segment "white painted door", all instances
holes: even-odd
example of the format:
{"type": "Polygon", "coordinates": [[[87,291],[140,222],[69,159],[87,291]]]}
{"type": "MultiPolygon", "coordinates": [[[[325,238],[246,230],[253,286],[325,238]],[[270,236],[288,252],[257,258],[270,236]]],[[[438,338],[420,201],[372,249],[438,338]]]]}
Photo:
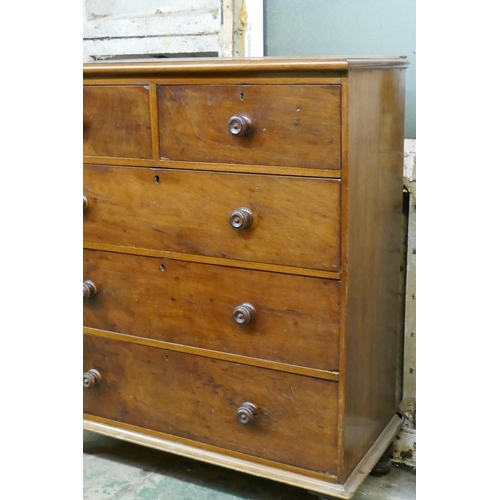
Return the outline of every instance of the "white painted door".
{"type": "Polygon", "coordinates": [[[200,56],[229,57],[233,55],[233,0],[192,0],[188,1],[167,0],[83,0],[83,54],[84,62],[89,62],[106,59],[164,57],[179,57],[200,56]]]}

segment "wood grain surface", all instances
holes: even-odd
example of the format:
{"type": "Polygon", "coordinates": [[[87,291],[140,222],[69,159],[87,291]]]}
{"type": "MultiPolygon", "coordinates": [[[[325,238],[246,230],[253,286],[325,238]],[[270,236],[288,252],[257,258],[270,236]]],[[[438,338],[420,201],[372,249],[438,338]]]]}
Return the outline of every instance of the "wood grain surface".
{"type": "Polygon", "coordinates": [[[186,60],[178,59],[165,59],[161,61],[103,61],[83,65],[83,74],[86,81],[104,78],[129,81],[136,79],[157,78],[172,78],[178,75],[183,75],[197,78],[208,76],[213,80],[220,78],[228,79],[234,76],[244,80],[250,75],[257,77],[270,78],[289,77],[291,81],[299,75],[306,75],[310,77],[319,77],[330,74],[346,75],[347,70],[357,70],[371,68],[404,68],[409,65],[408,58],[399,56],[393,57],[368,56],[356,57],[307,57],[299,58],[267,57],[259,58],[203,58],[186,60]]]}
{"type": "Polygon", "coordinates": [[[182,444],[181,454],[217,453],[214,463],[246,462],[239,469],[259,474],[253,466],[270,467],[269,477],[282,481],[278,468],[297,475],[297,484],[305,487],[315,477],[322,483],[311,490],[350,498],[396,433],[401,421],[396,417],[400,307],[401,219],[404,112],[404,58],[344,58],[175,61],[102,63],[84,66],[84,191],[89,204],[84,216],[84,279],[96,283],[98,294],[84,300],[84,370],[97,369],[102,380],[84,391],[84,414],[119,434],[129,430],[132,441],[150,445],[154,436],[166,450],[182,444]],[[230,212],[245,207],[254,217],[251,226],[238,232],[229,223],[230,212]],[[233,308],[251,302],[256,316],[248,326],[234,323],[233,308]],[[240,424],[235,413],[246,401],[256,404],[259,413],[250,425],[240,424]],[[228,131],[228,120],[235,115],[249,118],[249,134],[237,136],[228,131]]]}
{"type": "Polygon", "coordinates": [[[338,370],[338,351],[340,295],[338,281],[240,269],[163,259],[89,250],[84,250],[84,279],[92,279],[99,291],[97,295],[84,302],[83,316],[84,326],[203,348],[321,369],[338,370]],[[246,301],[256,308],[256,319],[247,325],[237,324],[233,318],[233,309],[246,301]]]}
{"type": "Polygon", "coordinates": [[[340,181],[336,180],[262,175],[252,175],[174,170],[159,170],[127,167],[84,165],[84,192],[90,203],[84,215],[84,241],[180,252],[224,258],[333,271],[340,270],[340,181]],[[248,207],[254,214],[254,224],[248,229],[237,231],[229,223],[230,212],[241,207],[248,207]]]}
{"type": "Polygon", "coordinates": [[[340,85],[323,86],[319,85],[181,85],[166,86],[159,85],[158,91],[160,145],[160,157],[172,160],[273,165],[309,168],[340,169],[340,85]],[[251,120],[250,133],[241,137],[231,135],[228,130],[228,120],[234,115],[245,115],[251,120]]]}
{"type": "Polygon", "coordinates": [[[348,176],[344,180],[348,194],[344,200],[346,243],[346,266],[345,369],[341,366],[345,387],[345,413],[342,420],[344,429],[345,468],[339,474],[342,481],[346,479],[397,411],[396,391],[398,335],[402,335],[400,320],[400,285],[402,194],[404,91],[404,71],[357,71],[349,74],[349,155],[348,176]]]}
{"type": "Polygon", "coordinates": [[[88,156],[100,156],[134,158],[152,158],[152,145],[150,107],[149,88],[145,86],[98,86],[92,87],[84,86],[83,91],[83,155],[88,156]]]}
{"type": "Polygon", "coordinates": [[[86,335],[84,339],[84,370],[97,369],[103,380],[97,385],[84,391],[84,413],[95,415],[237,451],[317,471],[335,473],[337,465],[336,458],[337,412],[337,383],[222,361],[146,346],[86,335]],[[252,423],[243,426],[236,417],[236,412],[246,401],[257,405],[258,414],[252,423]]]}

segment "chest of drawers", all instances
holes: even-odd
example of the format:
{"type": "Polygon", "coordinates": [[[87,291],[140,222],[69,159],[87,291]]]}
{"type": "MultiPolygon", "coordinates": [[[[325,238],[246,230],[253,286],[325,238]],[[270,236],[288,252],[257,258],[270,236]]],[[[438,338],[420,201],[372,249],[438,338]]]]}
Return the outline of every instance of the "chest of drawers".
{"type": "Polygon", "coordinates": [[[405,58],[336,59],[211,60],[90,64],[84,66],[83,184],[84,200],[84,427],[88,430],[298,486],[319,494],[350,498],[390,444],[400,426],[396,401],[399,297],[405,58]]]}

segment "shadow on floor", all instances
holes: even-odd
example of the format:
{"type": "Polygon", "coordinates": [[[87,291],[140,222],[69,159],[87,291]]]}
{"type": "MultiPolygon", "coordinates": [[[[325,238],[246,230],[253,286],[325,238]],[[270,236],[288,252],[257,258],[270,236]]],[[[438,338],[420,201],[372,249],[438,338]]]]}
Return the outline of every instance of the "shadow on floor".
{"type": "MultiPolygon", "coordinates": [[[[84,431],[84,500],[281,500],[319,500],[305,490],[212,465],[84,431]]],[[[415,474],[408,471],[394,468],[390,473],[382,478],[368,478],[353,500],[412,500],[416,499],[415,488],[415,474]]]]}

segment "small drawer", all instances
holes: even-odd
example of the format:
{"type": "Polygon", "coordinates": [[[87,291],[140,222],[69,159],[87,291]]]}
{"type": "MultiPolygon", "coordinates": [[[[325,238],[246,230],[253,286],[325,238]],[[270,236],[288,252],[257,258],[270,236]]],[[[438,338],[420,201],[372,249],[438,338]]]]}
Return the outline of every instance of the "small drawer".
{"type": "Polygon", "coordinates": [[[335,474],[337,469],[338,385],[334,382],[207,358],[199,356],[90,335],[84,335],[84,413],[172,435],[213,446],[311,470],[335,474]]]}
{"type": "Polygon", "coordinates": [[[152,144],[149,92],[148,86],[84,86],[83,97],[84,120],[83,125],[83,154],[87,156],[152,159],[152,144]]]}
{"type": "Polygon", "coordinates": [[[173,85],[165,86],[159,85],[158,92],[160,147],[160,156],[168,160],[265,165],[327,169],[341,169],[341,85],[173,85]]]}
{"type": "Polygon", "coordinates": [[[200,172],[188,170],[171,170],[89,165],[84,165],[84,194],[89,202],[84,217],[84,241],[102,243],[273,264],[332,271],[337,271],[340,266],[340,203],[341,193],[339,180],[280,176],[200,172]]]}
{"type": "Polygon", "coordinates": [[[338,370],[339,361],[340,288],[339,281],[248,270],[91,250],[84,250],[84,280],[90,279],[96,286],[98,293],[84,302],[83,315],[85,326],[180,344],[325,370],[338,370]]]}

